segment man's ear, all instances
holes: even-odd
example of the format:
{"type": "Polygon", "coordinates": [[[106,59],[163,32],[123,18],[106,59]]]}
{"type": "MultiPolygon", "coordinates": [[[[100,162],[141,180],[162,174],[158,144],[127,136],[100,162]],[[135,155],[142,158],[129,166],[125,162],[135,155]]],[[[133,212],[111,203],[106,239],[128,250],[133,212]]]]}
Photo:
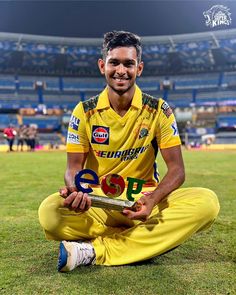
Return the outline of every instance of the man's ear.
{"type": "Polygon", "coordinates": [[[142,62],[141,61],[138,65],[137,72],[137,76],[140,77],[142,73],[144,67],[144,63],[142,62]]]}
{"type": "Polygon", "coordinates": [[[99,59],[98,62],[98,66],[101,73],[103,76],[105,73],[105,63],[103,59],[99,59]]]}

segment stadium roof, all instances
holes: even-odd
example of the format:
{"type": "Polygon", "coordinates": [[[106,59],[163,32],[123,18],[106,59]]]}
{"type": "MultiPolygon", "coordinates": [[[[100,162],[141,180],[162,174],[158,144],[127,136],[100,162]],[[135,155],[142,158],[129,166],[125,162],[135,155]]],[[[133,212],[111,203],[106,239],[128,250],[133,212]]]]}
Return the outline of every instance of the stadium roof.
{"type": "MultiPolygon", "coordinates": [[[[4,32],[0,32],[0,41],[3,40],[16,41],[19,45],[23,42],[34,42],[39,43],[41,42],[46,44],[67,45],[83,45],[87,46],[88,45],[101,46],[102,44],[103,38],[77,38],[50,36],[45,36],[25,34],[8,33],[4,32]]],[[[236,29],[229,29],[227,30],[222,30],[203,32],[187,34],[181,34],[161,36],[143,36],[142,39],[143,44],[147,44],[152,43],[150,44],[159,43],[157,44],[165,43],[169,43],[173,45],[177,42],[192,41],[213,40],[217,48],[218,38],[229,38],[231,37],[235,39],[236,33],[236,29]]]]}
{"type": "MultiPolygon", "coordinates": [[[[72,38],[43,36],[22,34],[0,33],[0,73],[28,74],[40,74],[89,77],[98,76],[97,60],[101,57],[101,50],[102,38],[72,38]]],[[[146,76],[190,73],[194,72],[235,71],[236,67],[236,29],[230,29],[211,32],[207,32],[166,36],[150,36],[142,37],[143,45],[143,53],[142,57],[146,67],[145,74],[146,76]]]]}
{"type": "Polygon", "coordinates": [[[101,38],[105,32],[116,29],[117,30],[121,29],[131,31],[143,36],[154,36],[184,34],[200,32],[231,29],[236,28],[236,1],[204,1],[198,0],[174,1],[141,1],[137,0],[103,1],[99,0],[95,1],[0,1],[0,31],[5,32],[66,37],[93,38],[101,38]],[[231,14],[232,22],[229,26],[223,25],[210,28],[206,26],[203,12],[211,8],[214,5],[224,5],[230,10],[231,14]]]}

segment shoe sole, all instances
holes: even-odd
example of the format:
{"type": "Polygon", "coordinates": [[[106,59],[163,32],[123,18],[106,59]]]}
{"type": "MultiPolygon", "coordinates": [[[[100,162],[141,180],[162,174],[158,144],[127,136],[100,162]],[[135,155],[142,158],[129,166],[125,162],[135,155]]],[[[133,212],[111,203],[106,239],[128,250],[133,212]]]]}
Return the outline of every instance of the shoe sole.
{"type": "Polygon", "coordinates": [[[64,242],[60,242],[59,250],[58,261],[58,271],[60,272],[67,271],[62,269],[66,266],[67,263],[68,253],[63,243],[64,242]]]}

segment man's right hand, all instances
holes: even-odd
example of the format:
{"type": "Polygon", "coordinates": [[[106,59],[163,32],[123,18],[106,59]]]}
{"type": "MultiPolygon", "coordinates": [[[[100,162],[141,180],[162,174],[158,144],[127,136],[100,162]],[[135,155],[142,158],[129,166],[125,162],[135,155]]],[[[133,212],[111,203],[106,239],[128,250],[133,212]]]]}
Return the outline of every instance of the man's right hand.
{"type": "Polygon", "coordinates": [[[89,194],[81,192],[76,191],[76,188],[72,188],[64,187],[59,190],[60,195],[64,198],[65,198],[64,202],[64,206],[68,208],[77,212],[81,211],[83,212],[88,210],[91,206],[91,200],[88,195],[89,194]]]}

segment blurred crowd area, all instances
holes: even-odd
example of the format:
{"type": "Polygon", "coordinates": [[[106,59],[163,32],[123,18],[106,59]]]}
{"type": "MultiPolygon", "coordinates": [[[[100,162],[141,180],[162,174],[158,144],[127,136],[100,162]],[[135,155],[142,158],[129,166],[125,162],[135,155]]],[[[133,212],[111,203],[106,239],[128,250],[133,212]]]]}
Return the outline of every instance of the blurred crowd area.
{"type": "Polygon", "coordinates": [[[33,124],[29,126],[25,125],[20,125],[19,127],[15,127],[15,126],[11,124],[3,130],[3,134],[8,144],[8,152],[11,152],[15,151],[12,146],[16,145],[16,151],[25,151],[23,150],[31,151],[35,151],[36,146],[40,146],[39,145],[37,134],[37,126],[33,124]]]}
{"type": "MultiPolygon", "coordinates": [[[[100,76],[97,66],[97,59],[101,57],[101,50],[102,39],[86,39],[34,36],[0,33],[0,150],[7,150],[10,141],[14,150],[60,149],[64,149],[67,135],[67,129],[72,110],[78,102],[87,100],[101,92],[106,85],[104,78],[100,76]],[[5,131],[10,128],[15,129],[10,140],[5,131]]],[[[162,96],[174,111],[183,144],[188,148],[199,148],[206,146],[236,144],[236,29],[229,30],[170,36],[143,37],[143,59],[145,66],[142,77],[138,78],[137,84],[143,91],[157,98],[162,96]]]]}

